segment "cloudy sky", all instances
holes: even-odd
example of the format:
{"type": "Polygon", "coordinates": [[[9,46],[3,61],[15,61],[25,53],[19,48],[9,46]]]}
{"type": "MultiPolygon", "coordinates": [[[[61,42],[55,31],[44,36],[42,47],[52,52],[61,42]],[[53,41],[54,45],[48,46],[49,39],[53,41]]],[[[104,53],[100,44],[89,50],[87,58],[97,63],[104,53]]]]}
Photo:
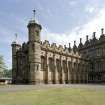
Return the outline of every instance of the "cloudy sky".
{"type": "Polygon", "coordinates": [[[5,60],[6,65],[10,68],[11,68],[11,44],[14,39],[15,39],[14,34],[17,33],[18,35],[18,42],[21,43],[28,40],[27,27],[28,22],[32,17],[33,15],[31,10],[36,9],[37,13],[36,14],[36,20],[42,25],[43,29],[41,35],[41,40],[49,40],[50,43],[55,42],[59,45],[59,44],[66,45],[70,42],[72,47],[73,41],[76,40],[78,45],[79,41],[79,37],[83,38],[83,43],[85,40],[85,36],[88,35],[90,39],[92,37],[92,33],[95,31],[97,32],[96,35],[98,39],[100,35],[100,30],[101,28],[105,28],[105,0],[2,0],[0,3],[0,55],[3,55],[5,60]]]}

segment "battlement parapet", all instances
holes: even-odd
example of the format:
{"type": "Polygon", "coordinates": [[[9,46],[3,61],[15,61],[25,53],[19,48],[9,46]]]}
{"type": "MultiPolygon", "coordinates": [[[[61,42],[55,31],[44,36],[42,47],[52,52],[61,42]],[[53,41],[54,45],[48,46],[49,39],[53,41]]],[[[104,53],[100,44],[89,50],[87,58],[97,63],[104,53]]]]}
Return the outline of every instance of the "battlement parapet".
{"type": "Polygon", "coordinates": [[[77,50],[75,53],[72,48],[69,52],[69,48],[64,45],[65,46],[59,45],[57,47],[56,43],[54,43],[50,44],[49,41],[45,40],[43,43],[41,40],[41,49],[44,50],[53,52],[62,54],[66,55],[70,55],[79,56],[80,55],[77,50]]]}

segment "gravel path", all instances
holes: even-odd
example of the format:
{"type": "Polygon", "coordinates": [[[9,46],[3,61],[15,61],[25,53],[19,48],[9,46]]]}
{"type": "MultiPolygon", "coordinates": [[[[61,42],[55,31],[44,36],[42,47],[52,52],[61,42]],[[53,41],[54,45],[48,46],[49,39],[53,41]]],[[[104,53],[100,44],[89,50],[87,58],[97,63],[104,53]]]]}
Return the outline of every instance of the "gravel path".
{"type": "Polygon", "coordinates": [[[56,88],[60,88],[64,87],[69,88],[75,88],[90,89],[97,90],[102,91],[100,90],[105,90],[105,85],[98,85],[94,84],[96,85],[88,84],[83,85],[85,84],[78,84],[80,85],[74,84],[68,84],[70,85],[62,84],[54,84],[44,85],[40,84],[42,85],[3,85],[5,86],[1,85],[0,86],[0,93],[9,92],[21,91],[25,91],[37,89],[37,90],[40,89],[56,88]]]}

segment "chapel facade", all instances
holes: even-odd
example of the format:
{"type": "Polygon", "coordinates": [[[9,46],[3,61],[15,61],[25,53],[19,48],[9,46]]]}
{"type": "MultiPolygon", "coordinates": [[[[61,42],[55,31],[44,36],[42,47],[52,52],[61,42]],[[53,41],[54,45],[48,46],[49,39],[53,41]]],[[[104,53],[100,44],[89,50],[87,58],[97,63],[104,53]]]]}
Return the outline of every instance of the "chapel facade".
{"type": "Polygon", "coordinates": [[[95,35],[95,31],[93,34],[93,38],[92,39],[88,39],[88,35],[86,36],[86,40],[84,44],[83,45],[82,40],[80,37],[80,42],[78,46],[76,45],[76,41],[74,41],[74,45],[72,49],[69,42],[69,47],[64,46],[64,47],[61,45],[57,46],[55,42],[51,44],[46,39],[43,43],[40,39],[40,35],[42,28],[43,27],[34,20],[36,19],[30,20],[27,26],[28,28],[28,42],[24,43],[21,45],[19,44],[15,41],[12,42],[12,81],[14,84],[59,84],[81,83],[101,83],[105,82],[105,36],[103,31],[105,30],[101,29],[101,34],[99,39],[97,39],[95,35]]]}

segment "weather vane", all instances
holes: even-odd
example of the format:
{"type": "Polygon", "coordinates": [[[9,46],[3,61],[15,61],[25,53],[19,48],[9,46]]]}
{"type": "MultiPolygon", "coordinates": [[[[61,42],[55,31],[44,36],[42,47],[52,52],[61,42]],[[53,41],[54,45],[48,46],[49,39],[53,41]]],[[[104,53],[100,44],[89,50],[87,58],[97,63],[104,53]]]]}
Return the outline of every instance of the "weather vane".
{"type": "Polygon", "coordinates": [[[17,37],[18,37],[17,33],[15,33],[15,41],[17,41],[17,37]]]}
{"type": "Polygon", "coordinates": [[[34,8],[33,13],[33,18],[35,19],[36,10],[34,8]]]}

